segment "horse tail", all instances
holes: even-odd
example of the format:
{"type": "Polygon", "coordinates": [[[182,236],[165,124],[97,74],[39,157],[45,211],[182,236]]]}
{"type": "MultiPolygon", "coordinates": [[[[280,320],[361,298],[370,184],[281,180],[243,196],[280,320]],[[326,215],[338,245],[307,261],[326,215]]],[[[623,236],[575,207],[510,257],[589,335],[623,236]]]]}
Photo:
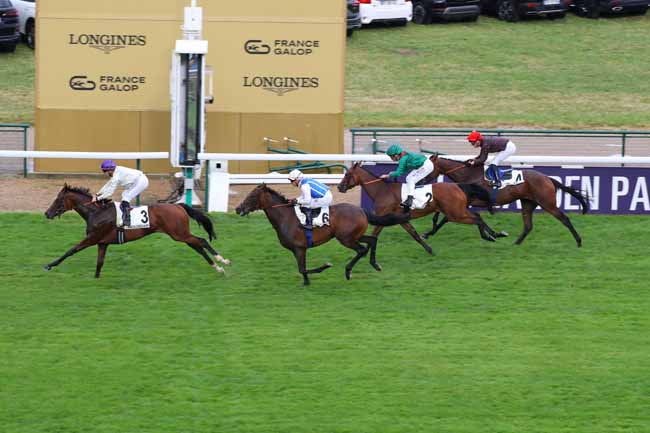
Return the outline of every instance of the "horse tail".
{"type": "Polygon", "coordinates": [[[479,185],[475,184],[457,184],[465,194],[467,198],[467,202],[471,203],[475,198],[488,203],[490,202],[490,196],[488,191],[484,188],[479,185]]]}
{"type": "Polygon", "coordinates": [[[199,223],[208,234],[210,241],[216,239],[216,235],[212,221],[209,216],[200,211],[196,210],[189,206],[183,203],[180,204],[180,205],[190,217],[199,223]]]}
{"type": "Polygon", "coordinates": [[[373,213],[364,210],[369,223],[376,226],[389,226],[406,223],[412,218],[410,212],[406,213],[391,213],[379,216],[373,213]]]}
{"type": "Polygon", "coordinates": [[[567,193],[568,193],[579,201],[582,206],[582,213],[585,214],[590,210],[590,205],[589,198],[588,194],[581,192],[581,191],[569,186],[568,187],[555,179],[551,178],[550,179],[558,190],[558,188],[567,193]]]}

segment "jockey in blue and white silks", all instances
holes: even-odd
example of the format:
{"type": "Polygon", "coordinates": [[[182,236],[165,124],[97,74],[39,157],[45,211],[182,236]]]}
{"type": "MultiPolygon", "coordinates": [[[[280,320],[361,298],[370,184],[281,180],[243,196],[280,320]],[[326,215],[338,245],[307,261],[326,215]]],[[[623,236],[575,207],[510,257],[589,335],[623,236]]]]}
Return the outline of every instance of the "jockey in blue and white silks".
{"type": "Polygon", "coordinates": [[[312,209],[331,205],[333,197],[328,187],[322,183],[312,178],[304,177],[303,173],[296,169],[294,169],[289,174],[289,179],[291,183],[300,188],[301,194],[296,200],[300,206],[312,209]]]}

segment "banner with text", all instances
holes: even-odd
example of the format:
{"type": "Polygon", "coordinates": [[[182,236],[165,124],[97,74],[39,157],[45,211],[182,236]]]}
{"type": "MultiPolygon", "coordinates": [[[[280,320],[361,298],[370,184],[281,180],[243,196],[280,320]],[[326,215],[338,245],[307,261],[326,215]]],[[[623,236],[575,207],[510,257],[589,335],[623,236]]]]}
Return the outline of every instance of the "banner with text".
{"type": "MultiPolygon", "coordinates": [[[[650,203],[649,184],[650,168],[603,167],[568,168],[554,167],[535,167],[534,170],[541,172],[557,180],[565,185],[578,189],[588,194],[591,204],[591,213],[612,214],[650,214],[650,203]]],[[[558,190],[556,199],[559,207],[566,212],[580,212],[581,208],[578,202],[568,194],[558,190]]],[[[378,164],[364,167],[377,176],[395,169],[396,164],[378,164]]],[[[372,209],[372,200],[363,192],[362,197],[362,207],[367,210],[372,209]]],[[[521,209],[521,202],[517,201],[507,206],[502,206],[501,209],[515,211],[521,209]]],[[[404,182],[403,177],[398,180],[404,182]]]]}

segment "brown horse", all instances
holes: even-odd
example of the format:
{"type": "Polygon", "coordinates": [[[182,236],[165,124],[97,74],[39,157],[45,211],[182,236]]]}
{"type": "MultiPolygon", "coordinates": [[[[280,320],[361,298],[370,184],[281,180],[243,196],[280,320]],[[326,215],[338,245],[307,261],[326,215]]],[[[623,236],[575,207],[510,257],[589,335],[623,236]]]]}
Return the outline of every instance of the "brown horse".
{"type": "MultiPolygon", "coordinates": [[[[438,183],[432,185],[432,199],[424,209],[410,210],[411,219],[419,218],[435,212],[443,212],[452,222],[477,225],[480,235],[484,240],[493,241],[497,238],[507,236],[504,232],[497,233],[488,226],[478,214],[467,209],[468,202],[474,194],[485,195],[485,191],[470,185],[460,185],[448,183],[438,183]]],[[[344,193],[355,186],[360,185],[374,202],[374,208],[377,215],[400,212],[401,206],[401,191],[402,185],[398,183],[387,183],[362,167],[360,163],[355,163],[346,173],[338,186],[339,191],[344,193]]],[[[430,248],[410,223],[406,222],[401,225],[417,242],[424,246],[428,253],[433,253],[430,248]]],[[[384,226],[376,226],[373,232],[373,236],[379,236],[384,226]]]]}
{"type": "MultiPolygon", "coordinates": [[[[95,277],[99,278],[108,245],[122,243],[118,241],[118,230],[116,224],[116,211],[114,203],[110,201],[91,202],[92,196],[88,189],[71,187],[65,184],[45,214],[48,219],[52,219],[70,210],[76,211],[86,222],[86,237],[57,260],[45,265],[44,269],[49,271],[68,257],[86,248],[94,245],[98,245],[98,254],[95,277]]],[[[134,241],[155,232],[162,232],[167,234],[174,240],[185,243],[204,257],[207,262],[216,270],[223,273],[224,269],[215,263],[205,250],[212,254],[216,260],[227,265],[230,261],[222,257],[205,239],[192,235],[189,229],[189,217],[195,220],[207,231],[210,241],[216,237],[212,222],[208,216],[183,204],[163,204],[149,206],[148,211],[149,228],[123,230],[125,242],[134,241]]]]}
{"type": "MultiPolygon", "coordinates": [[[[497,192],[493,202],[497,205],[508,204],[521,199],[524,230],[514,244],[521,244],[533,228],[533,212],[538,205],[544,210],[552,215],[568,228],[574,237],[578,247],[582,246],[582,240],[569,219],[556,205],[556,193],[559,189],[569,194],[578,200],[582,207],[582,214],[588,213],[590,206],[588,196],[576,189],[566,186],[554,179],[534,170],[523,170],[523,183],[504,187],[497,192]]],[[[434,170],[426,179],[435,179],[442,173],[458,183],[470,183],[478,185],[488,191],[493,189],[485,178],[483,166],[469,167],[463,162],[443,158],[436,155],[430,158],[434,165],[434,170]]],[[[434,218],[433,228],[427,235],[435,234],[447,221],[447,216],[437,225],[437,214],[434,218]]],[[[480,207],[488,206],[488,200],[476,198],[470,204],[480,207]]]]}
{"type": "MultiPolygon", "coordinates": [[[[313,246],[319,246],[335,238],[344,246],[353,250],[358,254],[345,266],[345,276],[349,281],[353,266],[370,251],[370,263],[378,272],[382,269],[376,262],[376,237],[364,235],[369,224],[391,225],[403,223],[409,219],[408,214],[388,215],[380,217],[365,213],[360,207],[344,203],[335,205],[329,206],[329,217],[330,225],[317,228],[312,230],[313,246]],[[360,244],[365,243],[367,247],[360,244]]],[[[294,212],[294,205],[282,195],[262,183],[251,191],[248,195],[236,209],[237,214],[244,216],[256,210],[263,210],[275,230],[282,246],[294,253],[305,286],[310,284],[308,274],[319,273],[332,266],[329,262],[315,269],[306,269],[306,253],[308,246],[308,242],[305,231],[301,226],[294,212]]]]}

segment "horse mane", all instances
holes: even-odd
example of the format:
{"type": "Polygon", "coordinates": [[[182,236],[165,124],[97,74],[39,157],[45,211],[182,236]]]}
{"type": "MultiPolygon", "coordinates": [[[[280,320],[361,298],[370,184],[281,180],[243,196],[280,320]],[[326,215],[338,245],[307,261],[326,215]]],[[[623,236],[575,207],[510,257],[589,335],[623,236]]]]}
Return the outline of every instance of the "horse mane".
{"type": "Polygon", "coordinates": [[[265,184],[263,184],[263,189],[268,192],[273,196],[279,199],[281,202],[286,203],[289,201],[285,196],[269,187],[265,184]]]}
{"type": "Polygon", "coordinates": [[[362,162],[360,161],[353,164],[352,169],[356,168],[360,168],[361,169],[370,175],[374,178],[378,178],[378,176],[377,176],[367,169],[362,166],[362,162]]]}
{"type": "Polygon", "coordinates": [[[80,187],[75,187],[70,185],[66,184],[64,184],[64,190],[79,193],[88,196],[92,196],[89,189],[88,188],[80,187]]]}

